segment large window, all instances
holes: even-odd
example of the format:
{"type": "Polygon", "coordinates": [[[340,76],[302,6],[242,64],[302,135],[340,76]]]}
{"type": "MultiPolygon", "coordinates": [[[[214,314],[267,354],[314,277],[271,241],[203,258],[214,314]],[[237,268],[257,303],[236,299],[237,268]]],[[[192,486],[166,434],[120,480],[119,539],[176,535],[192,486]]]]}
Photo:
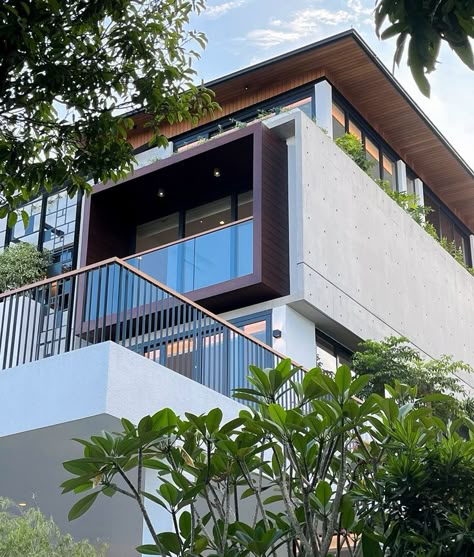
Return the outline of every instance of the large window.
{"type": "Polygon", "coordinates": [[[157,246],[164,245],[177,241],[180,237],[179,213],[177,212],[141,225],[137,227],[136,251],[140,252],[152,249],[157,246]]]}
{"type": "Polygon", "coordinates": [[[331,373],[335,373],[338,367],[342,365],[346,365],[351,366],[352,353],[334,340],[319,331],[316,331],[317,361],[317,365],[321,367],[324,370],[331,373]]]}
{"type": "Polygon", "coordinates": [[[433,225],[437,233],[440,238],[445,238],[450,242],[454,242],[457,248],[463,251],[465,265],[472,266],[472,256],[470,248],[470,234],[468,229],[443,205],[429,189],[425,185],[424,190],[424,197],[425,205],[431,209],[427,216],[427,220],[433,225]]]}
{"type": "Polygon", "coordinates": [[[11,231],[11,241],[15,243],[20,242],[26,242],[38,246],[40,234],[40,226],[42,207],[42,198],[40,198],[23,206],[21,209],[22,213],[24,211],[29,217],[27,226],[25,227],[22,220],[20,218],[11,231]]]}
{"type": "Polygon", "coordinates": [[[219,227],[233,221],[231,209],[231,195],[226,197],[197,207],[185,212],[185,237],[193,236],[219,227]]]}
{"type": "Polygon", "coordinates": [[[271,346],[272,342],[272,321],[271,317],[272,315],[271,310],[269,310],[230,320],[233,324],[247,334],[266,344],[271,346]]]}
{"type": "Polygon", "coordinates": [[[78,198],[77,194],[71,198],[66,191],[63,191],[46,197],[45,217],[43,229],[42,247],[52,252],[53,256],[53,261],[55,274],[68,271],[72,268],[73,262],[73,249],[75,236],[78,198]]]}
{"type": "Polygon", "coordinates": [[[50,194],[46,194],[22,206],[20,210],[26,212],[29,217],[27,227],[20,218],[12,229],[8,229],[6,225],[6,219],[0,220],[0,249],[12,243],[26,242],[35,246],[40,250],[48,250],[51,255],[51,265],[47,273],[51,276],[70,270],[74,263],[76,248],[75,243],[78,219],[79,206],[77,193],[72,199],[65,190],[50,194]]]}
{"type": "Polygon", "coordinates": [[[172,243],[185,238],[202,234],[240,220],[249,218],[253,216],[253,191],[249,190],[241,193],[235,193],[208,203],[179,211],[139,225],[136,232],[136,247],[135,252],[139,253],[172,243]]]}
{"type": "Polygon", "coordinates": [[[396,156],[389,147],[367,123],[345,102],[336,97],[336,101],[333,102],[332,111],[333,133],[333,138],[336,139],[342,136],[346,133],[350,133],[359,139],[364,147],[367,160],[371,162],[372,166],[370,172],[374,179],[382,179],[387,181],[393,190],[397,190],[396,156]]]}

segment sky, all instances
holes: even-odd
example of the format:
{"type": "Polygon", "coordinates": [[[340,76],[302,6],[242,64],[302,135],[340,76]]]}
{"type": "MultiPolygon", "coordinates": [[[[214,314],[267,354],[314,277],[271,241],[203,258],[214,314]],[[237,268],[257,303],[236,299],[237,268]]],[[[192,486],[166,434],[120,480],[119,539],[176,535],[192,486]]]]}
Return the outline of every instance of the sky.
{"type": "MultiPolygon", "coordinates": [[[[391,70],[394,47],[394,41],[381,41],[376,36],[373,23],[374,0],[209,0],[206,11],[193,19],[193,26],[207,35],[208,45],[196,67],[200,78],[207,81],[220,77],[234,71],[322,39],[350,28],[357,30],[383,63],[391,70]]],[[[438,69],[430,76],[431,96],[428,100],[418,91],[404,60],[395,72],[395,77],[430,119],[470,166],[474,169],[474,72],[468,69],[451,50],[448,45],[444,45],[440,54],[438,69]]]]}

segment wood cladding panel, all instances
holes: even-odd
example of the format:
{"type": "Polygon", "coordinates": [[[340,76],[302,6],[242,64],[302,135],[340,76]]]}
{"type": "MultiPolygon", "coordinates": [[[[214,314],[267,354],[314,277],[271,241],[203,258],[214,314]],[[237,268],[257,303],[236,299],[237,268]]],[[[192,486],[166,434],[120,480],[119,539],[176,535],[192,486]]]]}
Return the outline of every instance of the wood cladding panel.
{"type": "Polygon", "coordinates": [[[288,182],[287,151],[286,143],[277,137],[263,125],[261,172],[262,186],[262,195],[261,199],[262,209],[262,282],[277,292],[281,296],[289,293],[289,235],[288,212],[288,182]]]}

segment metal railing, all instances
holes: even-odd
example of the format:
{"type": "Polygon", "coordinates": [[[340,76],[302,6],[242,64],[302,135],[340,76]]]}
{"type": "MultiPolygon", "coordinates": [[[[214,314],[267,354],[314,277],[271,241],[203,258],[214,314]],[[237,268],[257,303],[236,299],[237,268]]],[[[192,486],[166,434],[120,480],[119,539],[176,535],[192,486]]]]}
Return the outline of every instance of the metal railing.
{"type": "Polygon", "coordinates": [[[250,386],[246,378],[250,363],[259,367],[273,367],[285,357],[270,347],[247,335],[234,326],[117,258],[109,260],[0,295],[0,369],[10,368],[106,341],[112,341],[223,394],[230,395],[235,387],[250,386]]]}

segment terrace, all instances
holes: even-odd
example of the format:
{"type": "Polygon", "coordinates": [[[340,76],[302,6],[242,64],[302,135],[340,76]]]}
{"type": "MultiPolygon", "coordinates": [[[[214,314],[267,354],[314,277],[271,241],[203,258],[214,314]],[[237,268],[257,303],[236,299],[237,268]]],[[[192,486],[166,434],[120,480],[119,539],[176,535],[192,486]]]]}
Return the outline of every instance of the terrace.
{"type": "Polygon", "coordinates": [[[108,260],[0,295],[0,369],[6,369],[109,341],[114,342],[140,355],[229,397],[235,387],[249,386],[246,376],[249,364],[261,367],[273,367],[285,357],[258,340],[250,336],[120,259],[114,258],[108,260]]]}

